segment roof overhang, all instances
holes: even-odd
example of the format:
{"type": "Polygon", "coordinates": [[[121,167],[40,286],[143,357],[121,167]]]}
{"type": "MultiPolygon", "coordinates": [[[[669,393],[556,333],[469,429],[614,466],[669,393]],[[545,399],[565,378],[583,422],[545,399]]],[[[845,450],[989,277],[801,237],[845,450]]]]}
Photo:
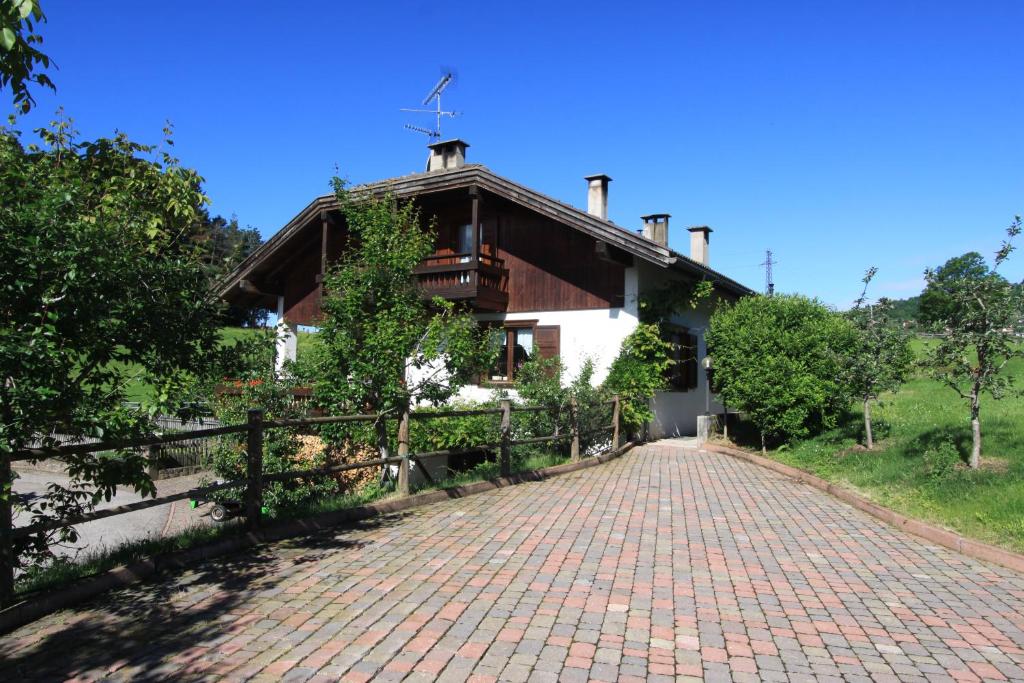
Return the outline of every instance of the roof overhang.
{"type": "MultiPolygon", "coordinates": [[[[581,231],[597,240],[610,244],[635,257],[663,268],[673,268],[703,279],[709,279],[717,286],[741,297],[753,291],[723,275],[634,232],[498,175],[481,165],[466,165],[457,169],[417,173],[354,187],[349,191],[356,202],[362,196],[383,196],[389,193],[402,200],[462,188],[476,187],[581,231]]],[[[339,208],[335,195],[324,195],[315,199],[280,230],[218,282],[214,289],[219,297],[227,298],[264,265],[313,220],[339,208]]]]}

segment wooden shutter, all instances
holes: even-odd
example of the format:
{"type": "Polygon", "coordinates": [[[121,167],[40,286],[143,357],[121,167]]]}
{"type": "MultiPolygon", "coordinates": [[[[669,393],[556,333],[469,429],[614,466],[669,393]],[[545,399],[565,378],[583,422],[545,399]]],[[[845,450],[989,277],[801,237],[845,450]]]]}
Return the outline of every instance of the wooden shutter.
{"type": "Polygon", "coordinates": [[[687,389],[696,389],[698,381],[698,371],[699,369],[697,357],[698,353],[698,340],[696,336],[687,334],[684,338],[688,348],[688,354],[685,361],[687,370],[686,375],[687,381],[686,385],[687,389]]]}
{"type": "Polygon", "coordinates": [[[552,358],[560,356],[560,326],[538,326],[534,328],[534,343],[537,356],[541,358],[552,358]]]}

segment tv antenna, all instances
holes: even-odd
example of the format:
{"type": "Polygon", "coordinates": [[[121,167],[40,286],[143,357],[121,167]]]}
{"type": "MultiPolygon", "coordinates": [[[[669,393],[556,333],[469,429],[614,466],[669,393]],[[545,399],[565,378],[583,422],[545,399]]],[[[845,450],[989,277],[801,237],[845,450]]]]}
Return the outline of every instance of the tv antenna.
{"type": "Polygon", "coordinates": [[[430,109],[418,108],[401,108],[400,111],[408,112],[433,114],[436,118],[436,128],[430,129],[406,124],[404,128],[427,135],[433,141],[441,139],[441,117],[455,118],[460,112],[442,110],[441,96],[445,89],[454,82],[454,76],[452,72],[446,72],[422,102],[423,107],[434,104],[434,108],[430,109]]]}
{"type": "Polygon", "coordinates": [[[773,260],[773,253],[769,248],[766,252],[766,256],[765,261],[760,264],[765,267],[765,294],[770,297],[773,296],[775,286],[773,280],[772,265],[779,263],[773,260]]]}

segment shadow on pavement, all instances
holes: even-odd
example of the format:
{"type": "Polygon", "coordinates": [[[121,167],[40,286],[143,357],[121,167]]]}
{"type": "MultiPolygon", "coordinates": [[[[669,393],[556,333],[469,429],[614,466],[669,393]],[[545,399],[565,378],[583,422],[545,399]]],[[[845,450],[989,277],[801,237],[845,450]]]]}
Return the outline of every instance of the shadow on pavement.
{"type": "MultiPolygon", "coordinates": [[[[289,539],[251,549],[245,553],[206,560],[178,575],[161,577],[130,588],[113,591],[82,605],[46,617],[0,638],[0,680],[50,680],[76,677],[99,678],[129,666],[137,671],[133,678],[153,679],[188,675],[187,664],[201,657],[206,647],[215,646],[245,627],[234,622],[251,612],[250,597],[268,597],[283,591],[279,584],[308,570],[308,566],[334,553],[363,549],[368,543],[342,535],[400,525],[403,515],[391,515],[300,538],[289,539]]],[[[246,624],[255,619],[248,615],[246,624]]]]}

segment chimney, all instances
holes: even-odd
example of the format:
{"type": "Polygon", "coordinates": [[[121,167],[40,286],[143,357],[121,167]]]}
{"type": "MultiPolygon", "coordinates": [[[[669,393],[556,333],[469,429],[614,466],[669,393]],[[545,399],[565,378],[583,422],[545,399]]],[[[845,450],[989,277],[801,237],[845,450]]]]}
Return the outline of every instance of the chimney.
{"type": "Polygon", "coordinates": [[[669,222],[670,214],[652,214],[641,217],[643,222],[642,236],[656,242],[661,245],[667,247],[669,235],[669,222]]]}
{"type": "Polygon", "coordinates": [[[713,229],[706,226],[696,226],[688,229],[691,235],[690,242],[690,258],[695,261],[709,267],[709,236],[713,229]]]}
{"type": "Polygon", "coordinates": [[[612,180],[609,176],[602,174],[598,174],[584,177],[588,182],[588,203],[587,212],[592,215],[607,221],[608,183],[612,180]]]}
{"type": "Polygon", "coordinates": [[[427,172],[445,170],[459,169],[465,165],[465,150],[470,145],[459,139],[445,140],[428,145],[430,152],[427,165],[427,172]]]}

